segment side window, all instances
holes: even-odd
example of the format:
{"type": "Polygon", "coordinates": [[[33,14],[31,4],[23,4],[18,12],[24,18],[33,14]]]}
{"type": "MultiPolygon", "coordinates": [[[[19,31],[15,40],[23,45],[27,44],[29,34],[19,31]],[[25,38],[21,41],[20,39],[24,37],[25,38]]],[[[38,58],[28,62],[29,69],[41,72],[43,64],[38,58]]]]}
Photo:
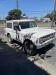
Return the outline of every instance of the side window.
{"type": "Polygon", "coordinates": [[[7,28],[12,28],[12,23],[7,23],[7,28]]]}

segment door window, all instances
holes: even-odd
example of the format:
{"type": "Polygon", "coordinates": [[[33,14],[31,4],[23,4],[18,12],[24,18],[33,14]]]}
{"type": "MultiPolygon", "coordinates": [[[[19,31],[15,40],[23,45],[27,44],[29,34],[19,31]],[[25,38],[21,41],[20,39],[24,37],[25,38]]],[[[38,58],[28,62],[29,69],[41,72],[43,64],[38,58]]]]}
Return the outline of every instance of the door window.
{"type": "Polygon", "coordinates": [[[7,23],[7,28],[12,28],[12,23],[7,23]]]}

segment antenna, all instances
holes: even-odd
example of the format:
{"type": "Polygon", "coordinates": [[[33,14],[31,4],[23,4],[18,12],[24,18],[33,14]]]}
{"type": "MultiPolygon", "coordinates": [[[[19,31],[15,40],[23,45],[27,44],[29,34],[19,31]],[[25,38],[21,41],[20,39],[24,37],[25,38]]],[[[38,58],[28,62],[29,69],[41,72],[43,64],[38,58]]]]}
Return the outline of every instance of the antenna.
{"type": "Polygon", "coordinates": [[[56,0],[52,0],[54,1],[54,6],[53,15],[52,22],[52,26],[50,27],[54,27],[55,23],[55,18],[56,6],[56,0]]]}
{"type": "Polygon", "coordinates": [[[55,24],[55,19],[56,7],[56,0],[54,0],[54,22],[55,24]]]}
{"type": "Polygon", "coordinates": [[[18,0],[16,0],[16,6],[18,10],[18,0]]]}
{"type": "Polygon", "coordinates": [[[54,14],[56,10],[56,0],[54,0],[54,14]]]}

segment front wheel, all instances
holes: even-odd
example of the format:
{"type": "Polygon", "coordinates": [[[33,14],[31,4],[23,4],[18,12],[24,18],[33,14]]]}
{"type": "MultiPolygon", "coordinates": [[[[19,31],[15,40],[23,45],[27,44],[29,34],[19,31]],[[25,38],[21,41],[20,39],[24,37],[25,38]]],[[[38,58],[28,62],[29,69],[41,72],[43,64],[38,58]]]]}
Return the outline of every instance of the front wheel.
{"type": "Polygon", "coordinates": [[[12,39],[10,34],[8,35],[7,36],[7,41],[8,43],[12,43],[13,40],[12,39]]]}
{"type": "Polygon", "coordinates": [[[31,55],[35,55],[36,53],[36,46],[30,41],[25,41],[24,44],[24,49],[25,53],[31,55]]]}

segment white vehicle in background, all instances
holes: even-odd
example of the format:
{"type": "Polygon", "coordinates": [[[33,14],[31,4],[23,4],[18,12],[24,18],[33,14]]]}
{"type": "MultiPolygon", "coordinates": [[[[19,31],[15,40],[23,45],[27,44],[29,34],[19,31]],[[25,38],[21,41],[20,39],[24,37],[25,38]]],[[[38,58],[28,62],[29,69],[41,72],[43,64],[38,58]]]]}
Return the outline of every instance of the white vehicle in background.
{"type": "Polygon", "coordinates": [[[44,23],[46,23],[51,22],[50,18],[43,18],[42,21],[44,23]]]}
{"type": "Polygon", "coordinates": [[[37,27],[37,26],[34,20],[30,19],[23,19],[21,20],[14,20],[6,21],[5,35],[9,38],[9,42],[13,42],[11,41],[15,40],[23,44],[24,51],[28,54],[33,55],[36,49],[39,49],[48,45],[51,43],[52,43],[52,42],[55,38],[55,30],[51,29],[46,29],[37,27]]]}

